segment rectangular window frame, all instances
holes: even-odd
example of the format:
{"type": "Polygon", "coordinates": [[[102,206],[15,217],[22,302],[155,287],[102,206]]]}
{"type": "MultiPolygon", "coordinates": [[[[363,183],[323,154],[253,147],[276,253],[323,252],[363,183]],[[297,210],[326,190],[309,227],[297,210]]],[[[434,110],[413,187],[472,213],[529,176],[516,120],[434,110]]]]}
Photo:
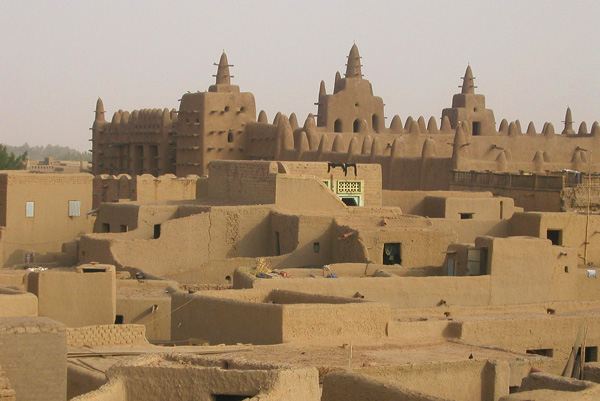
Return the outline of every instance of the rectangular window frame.
{"type": "Polygon", "coordinates": [[[68,216],[71,217],[80,217],[81,215],[81,201],[73,200],[69,200],[68,203],[68,216]]]}
{"type": "Polygon", "coordinates": [[[26,206],[25,215],[26,218],[34,218],[35,216],[35,202],[33,201],[26,201],[25,206],[26,206]]]}

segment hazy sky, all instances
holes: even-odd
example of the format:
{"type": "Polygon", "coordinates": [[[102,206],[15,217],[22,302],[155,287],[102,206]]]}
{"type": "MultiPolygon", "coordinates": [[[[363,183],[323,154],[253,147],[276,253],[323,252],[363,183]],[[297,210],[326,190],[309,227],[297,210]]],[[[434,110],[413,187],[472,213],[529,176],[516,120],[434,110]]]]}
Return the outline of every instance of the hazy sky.
{"type": "Polygon", "coordinates": [[[574,123],[600,121],[600,2],[592,1],[364,1],[220,1],[146,1],[50,1],[0,0],[0,144],[61,144],[82,150],[90,149],[89,138],[96,98],[102,97],[109,120],[116,109],[178,108],[178,99],[188,91],[206,90],[212,83],[221,50],[226,50],[234,77],[233,82],[256,96],[257,110],[264,109],[271,121],[277,111],[289,114],[296,111],[301,124],[309,112],[315,113],[320,80],[325,80],[328,93],[332,91],[335,71],[345,72],[346,57],[353,42],[358,45],[362,58],[364,76],[371,81],[375,94],[384,98],[388,126],[393,115],[439,117],[456,91],[468,62],[473,67],[478,93],[486,94],[487,106],[495,111],[496,121],[520,119],[524,127],[532,119],[540,131],[544,121],[553,122],[558,132],[568,104],[572,108],[574,123]]]}

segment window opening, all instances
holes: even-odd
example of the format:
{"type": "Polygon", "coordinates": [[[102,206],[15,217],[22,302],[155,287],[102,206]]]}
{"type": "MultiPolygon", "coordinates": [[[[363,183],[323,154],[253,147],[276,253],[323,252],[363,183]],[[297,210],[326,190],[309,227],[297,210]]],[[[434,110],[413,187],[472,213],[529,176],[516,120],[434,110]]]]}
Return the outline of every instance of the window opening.
{"type": "Polygon", "coordinates": [[[473,121],[475,122],[472,123],[472,135],[475,136],[481,135],[480,128],[480,122],[473,121]]]}
{"type": "Polygon", "coordinates": [[[254,397],[253,395],[231,395],[221,394],[219,395],[212,395],[212,400],[217,401],[242,401],[250,399],[254,397]]]}
{"type": "Polygon", "coordinates": [[[123,315],[116,315],[115,322],[114,324],[116,325],[119,324],[123,324],[124,320],[124,319],[123,315]]]}
{"type": "Polygon", "coordinates": [[[154,227],[153,233],[153,237],[154,239],[158,239],[160,237],[161,233],[161,224],[155,224],[154,227]]]}
{"type": "Polygon", "coordinates": [[[598,362],[598,349],[597,345],[592,347],[586,347],[585,350],[585,362],[598,362]]]}
{"type": "Polygon", "coordinates": [[[359,119],[356,119],[353,124],[353,132],[355,132],[355,133],[359,131],[359,119]]]}
{"type": "Polygon", "coordinates": [[[533,349],[531,350],[526,350],[526,352],[527,354],[538,355],[544,356],[552,358],[553,356],[553,349],[533,349]]]}
{"type": "Polygon", "coordinates": [[[79,217],[81,214],[81,202],[79,201],[69,201],[68,204],[68,213],[69,217],[79,217]]]}
{"type": "Polygon", "coordinates": [[[109,233],[110,231],[110,224],[108,223],[102,223],[101,226],[101,232],[104,233],[109,233]]]}
{"type": "Polygon", "coordinates": [[[487,248],[472,248],[467,250],[467,275],[473,276],[486,274],[487,258],[487,248]]]}
{"type": "Polygon", "coordinates": [[[341,197],[342,202],[347,206],[359,206],[358,199],[357,197],[341,197]]]}
{"type": "Polygon", "coordinates": [[[128,226],[126,225],[120,225],[120,232],[127,232],[128,230],[128,226]]]}
{"type": "Polygon", "coordinates": [[[229,143],[233,142],[234,138],[233,133],[229,132],[231,133],[228,133],[227,139],[228,143],[229,143]]]}
{"type": "Polygon", "coordinates": [[[547,230],[547,239],[551,240],[552,244],[555,245],[562,245],[562,230],[547,230]]]}
{"type": "Polygon", "coordinates": [[[31,218],[35,217],[34,216],[35,203],[31,201],[27,201],[29,202],[26,202],[26,217],[31,218]]]}
{"type": "Polygon", "coordinates": [[[473,213],[460,213],[460,218],[461,220],[466,219],[473,219],[473,213]]]}
{"type": "Polygon", "coordinates": [[[383,265],[390,265],[401,264],[402,262],[401,247],[401,243],[385,243],[383,250],[383,265]]]}

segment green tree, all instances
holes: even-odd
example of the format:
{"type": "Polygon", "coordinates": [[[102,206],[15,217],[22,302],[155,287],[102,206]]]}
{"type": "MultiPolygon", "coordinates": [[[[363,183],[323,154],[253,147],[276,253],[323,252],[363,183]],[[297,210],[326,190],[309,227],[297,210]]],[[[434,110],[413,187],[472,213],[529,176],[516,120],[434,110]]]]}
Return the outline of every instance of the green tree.
{"type": "Polygon", "coordinates": [[[27,151],[19,156],[15,156],[12,152],[9,153],[6,146],[0,144],[0,170],[19,170],[25,168],[25,162],[27,159],[27,151]]]}

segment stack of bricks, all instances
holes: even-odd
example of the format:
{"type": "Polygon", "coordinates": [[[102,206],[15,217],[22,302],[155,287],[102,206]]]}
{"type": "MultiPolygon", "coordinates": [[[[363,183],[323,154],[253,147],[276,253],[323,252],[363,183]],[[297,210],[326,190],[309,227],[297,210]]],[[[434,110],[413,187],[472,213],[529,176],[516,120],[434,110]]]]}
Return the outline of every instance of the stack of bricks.
{"type": "Polygon", "coordinates": [[[149,344],[145,335],[145,326],[129,324],[127,325],[101,325],[72,328],[67,328],[67,341],[68,347],[77,348],[90,348],[120,346],[148,346],[149,344]]]}
{"type": "Polygon", "coordinates": [[[0,401],[16,401],[15,392],[11,387],[10,382],[6,376],[4,371],[0,370],[0,401]]]}

